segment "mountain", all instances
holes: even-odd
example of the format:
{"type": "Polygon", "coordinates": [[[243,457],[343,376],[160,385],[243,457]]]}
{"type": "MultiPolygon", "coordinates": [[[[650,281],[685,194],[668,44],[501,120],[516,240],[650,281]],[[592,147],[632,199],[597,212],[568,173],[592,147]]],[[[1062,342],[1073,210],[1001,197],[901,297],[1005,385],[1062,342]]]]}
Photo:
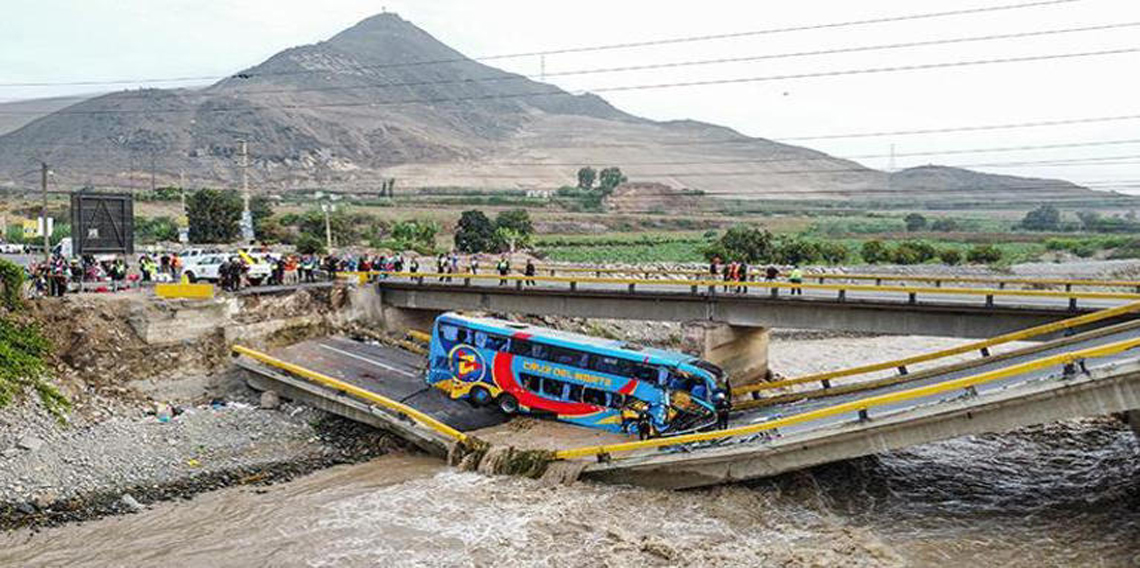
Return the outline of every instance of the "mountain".
{"type": "MultiPolygon", "coordinates": [[[[473,61],[393,13],[369,18],[323,42],[288,49],[204,89],[142,90],[113,93],[85,100],[37,119],[0,137],[0,183],[17,184],[17,177],[41,159],[53,165],[61,184],[131,187],[148,187],[152,168],[160,184],[177,182],[181,171],[191,185],[234,185],[241,176],[236,139],[249,140],[251,185],[262,191],[324,187],[372,191],[381,178],[395,177],[399,187],[552,188],[575,183],[579,165],[620,166],[632,180],[659,183],[727,197],[778,199],[882,198],[885,192],[903,198],[965,188],[967,176],[926,169],[888,174],[806,148],[746,136],[724,127],[692,121],[655,122],[625,113],[595,95],[572,93],[473,61]]],[[[1059,193],[1093,195],[1090,191],[1068,184],[1059,193]]]]}
{"type": "Polygon", "coordinates": [[[95,95],[80,95],[78,96],[70,96],[20,100],[0,103],[0,135],[16,130],[34,120],[75,104],[95,95]]]}

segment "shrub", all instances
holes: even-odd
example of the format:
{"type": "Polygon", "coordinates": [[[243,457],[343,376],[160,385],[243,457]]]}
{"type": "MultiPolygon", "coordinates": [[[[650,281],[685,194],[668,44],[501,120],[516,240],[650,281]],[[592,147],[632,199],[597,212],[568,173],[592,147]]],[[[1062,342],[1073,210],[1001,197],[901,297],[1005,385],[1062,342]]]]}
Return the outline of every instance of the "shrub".
{"type": "Polygon", "coordinates": [[[871,240],[863,243],[860,253],[864,261],[869,264],[876,264],[889,261],[891,254],[887,245],[883,242],[879,240],[871,240]]]}
{"type": "Polygon", "coordinates": [[[975,245],[968,251],[967,256],[968,261],[972,263],[986,264],[998,262],[1002,259],[1003,255],[1002,251],[995,246],[988,244],[982,245],[975,245]]]}
{"type": "Polygon", "coordinates": [[[951,266],[960,264],[962,260],[962,254],[958,249],[950,248],[943,249],[938,252],[938,258],[943,263],[951,266]]]}

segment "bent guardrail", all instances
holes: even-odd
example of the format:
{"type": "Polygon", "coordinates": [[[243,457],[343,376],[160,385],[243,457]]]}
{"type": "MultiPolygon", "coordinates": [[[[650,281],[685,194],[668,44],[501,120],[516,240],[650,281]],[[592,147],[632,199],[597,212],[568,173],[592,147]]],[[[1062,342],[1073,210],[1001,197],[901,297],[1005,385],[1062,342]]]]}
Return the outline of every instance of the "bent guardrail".
{"type": "Polygon", "coordinates": [[[831,388],[830,380],[861,375],[896,368],[901,376],[908,372],[908,366],[977,351],[984,357],[988,357],[990,347],[1041,336],[1129,314],[1140,312],[1140,301],[1128,304],[1029,328],[954,347],[898,359],[832,371],[823,372],[787,379],[738,387],[733,389],[732,395],[740,395],[819,381],[823,388],[831,388]]]}
{"type": "Polygon", "coordinates": [[[1056,366],[1065,366],[1084,360],[1109,356],[1140,347],[1140,337],[1099,346],[1046,357],[970,376],[900,391],[873,396],[760,423],[722,430],[614,444],[589,446],[555,452],[555,458],[564,460],[592,456],[609,456],[616,453],[678,445],[693,442],[717,440],[768,431],[842,414],[856,412],[862,417],[868,417],[870,409],[887,405],[955,391],[976,394],[974,387],[990,382],[1056,366]]]}
{"type": "Polygon", "coordinates": [[[231,348],[234,353],[246,356],[262,363],[288,372],[314,382],[346,393],[403,415],[442,435],[460,442],[468,442],[468,435],[410,406],[348,383],[288,362],[240,345],[236,345],[231,348]]]}

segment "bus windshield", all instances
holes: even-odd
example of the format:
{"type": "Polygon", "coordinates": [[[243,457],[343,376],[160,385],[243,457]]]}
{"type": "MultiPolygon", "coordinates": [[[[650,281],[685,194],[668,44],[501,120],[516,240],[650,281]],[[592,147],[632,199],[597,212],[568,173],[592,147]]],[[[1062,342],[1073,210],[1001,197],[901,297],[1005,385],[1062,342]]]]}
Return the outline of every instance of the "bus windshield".
{"type": "Polygon", "coordinates": [[[728,391],[720,385],[726,381],[724,372],[716,366],[679,353],[657,350],[632,350],[619,342],[487,318],[473,318],[450,313],[439,316],[433,327],[426,381],[456,399],[464,399],[477,406],[495,406],[507,413],[526,413],[551,417],[574,424],[645,437],[676,434],[727,425],[728,391]]]}

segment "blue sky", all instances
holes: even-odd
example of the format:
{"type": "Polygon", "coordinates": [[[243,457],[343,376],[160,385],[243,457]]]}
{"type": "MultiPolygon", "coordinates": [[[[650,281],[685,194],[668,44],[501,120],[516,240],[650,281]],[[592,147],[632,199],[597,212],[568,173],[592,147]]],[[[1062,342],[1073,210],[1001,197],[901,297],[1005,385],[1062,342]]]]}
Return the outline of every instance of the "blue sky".
{"type": "MultiPolygon", "coordinates": [[[[328,0],[321,2],[282,0],[209,1],[205,0],[5,0],[0,27],[0,82],[52,82],[224,75],[254,64],[287,47],[318,41],[384,9],[396,12],[467,55],[476,56],[759,29],[1016,3],[1029,0],[800,0],[795,3],[719,0],[700,3],[580,0],[572,3],[498,0],[328,0]]],[[[626,111],[656,119],[692,118],[726,125],[751,135],[780,139],[838,133],[920,129],[1120,115],[1140,115],[1140,82],[1133,79],[1140,55],[1133,53],[1065,60],[894,73],[607,93],[605,97],[626,111]]],[[[635,49],[546,57],[547,72],[650,63],[758,55],[1140,21],[1140,2],[1129,0],[1080,0],[1063,4],[986,14],[635,49]]],[[[1140,120],[1056,127],[968,133],[803,141],[807,145],[841,156],[886,155],[894,144],[896,168],[932,162],[966,165],[1125,156],[1108,165],[979,167],[997,173],[1064,177],[1094,183],[1140,179],[1140,144],[1117,144],[1076,148],[914,156],[902,154],[1140,139],[1140,120]]],[[[837,70],[1081,52],[1140,47],[1140,27],[1120,30],[839,55],[807,57],[664,70],[557,77],[550,80],[571,91],[624,85],[825,72],[837,70]]],[[[129,87],[133,85],[0,88],[0,101],[129,87]]],[[[494,65],[539,78],[538,57],[494,61],[494,65]]],[[[196,85],[203,82],[141,82],[134,86],[196,85]]],[[[868,166],[886,168],[889,158],[860,159],[868,166]]]]}

